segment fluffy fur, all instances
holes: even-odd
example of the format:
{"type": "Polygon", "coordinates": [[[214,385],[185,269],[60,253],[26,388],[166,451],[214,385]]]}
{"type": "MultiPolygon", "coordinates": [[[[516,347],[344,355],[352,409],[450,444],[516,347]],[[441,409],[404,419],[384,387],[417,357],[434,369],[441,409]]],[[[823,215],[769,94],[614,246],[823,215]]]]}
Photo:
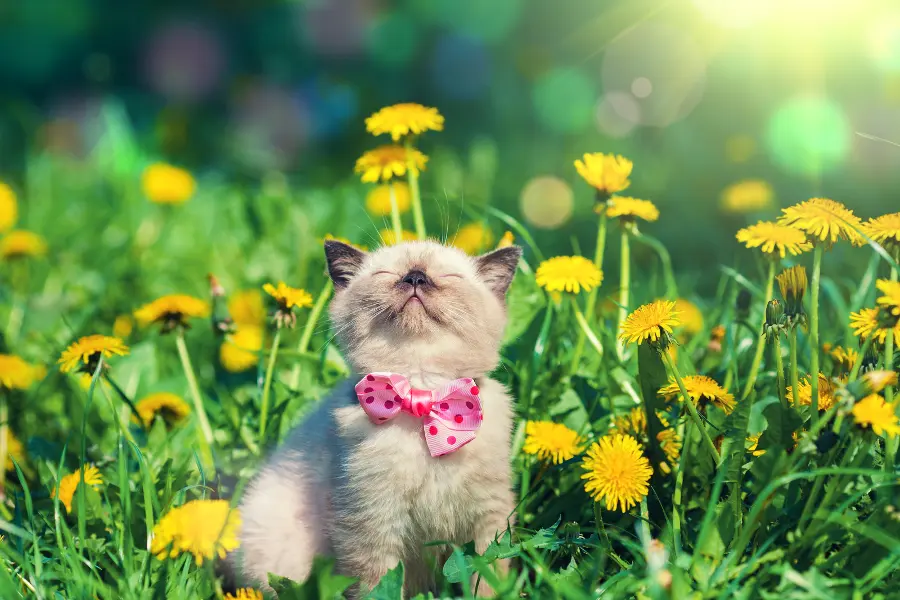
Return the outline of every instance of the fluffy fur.
{"type": "Polygon", "coordinates": [[[301,581],[308,576],[314,554],[334,555],[341,572],[361,579],[357,595],[370,588],[401,560],[405,563],[407,593],[426,591],[434,585],[434,568],[445,558],[446,548],[424,545],[435,540],[461,544],[474,540],[481,551],[506,527],[514,505],[510,482],[509,447],[512,419],[510,399],[501,385],[486,376],[498,366],[500,341],[506,321],[505,295],[522,251],[508,248],[474,259],[455,249],[430,242],[415,242],[384,248],[368,255],[338,242],[326,242],[326,257],[337,292],[329,310],[340,342],[357,376],[335,390],[289,437],[250,486],[241,503],[243,526],[239,569],[246,583],[264,586],[269,572],[301,581]],[[431,457],[425,444],[421,420],[403,413],[385,425],[373,425],[359,405],[352,386],[363,373],[386,370],[407,375],[415,387],[434,389],[456,378],[473,377],[480,388],[485,417],[475,440],[454,453],[438,458],[431,457]],[[413,271],[425,275],[426,282],[415,286],[402,280],[413,271]]]}

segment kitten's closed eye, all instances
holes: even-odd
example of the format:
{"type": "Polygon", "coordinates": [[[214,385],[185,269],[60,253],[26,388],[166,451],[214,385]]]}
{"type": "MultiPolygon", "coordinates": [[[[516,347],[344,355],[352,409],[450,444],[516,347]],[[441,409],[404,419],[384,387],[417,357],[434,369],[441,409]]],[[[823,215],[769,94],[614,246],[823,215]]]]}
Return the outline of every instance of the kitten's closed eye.
{"type": "Polygon", "coordinates": [[[445,274],[435,276],[438,278],[454,278],[463,279],[463,277],[461,274],[451,273],[449,274],[445,274]]]}

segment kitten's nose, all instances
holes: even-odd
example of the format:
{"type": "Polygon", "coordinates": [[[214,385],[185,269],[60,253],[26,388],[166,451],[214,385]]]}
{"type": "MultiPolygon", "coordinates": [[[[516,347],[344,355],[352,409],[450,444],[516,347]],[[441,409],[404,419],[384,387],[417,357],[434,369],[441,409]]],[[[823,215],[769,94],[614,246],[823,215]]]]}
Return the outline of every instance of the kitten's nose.
{"type": "Polygon", "coordinates": [[[428,280],[424,272],[417,270],[412,270],[404,277],[402,281],[415,287],[423,286],[427,284],[428,280]]]}

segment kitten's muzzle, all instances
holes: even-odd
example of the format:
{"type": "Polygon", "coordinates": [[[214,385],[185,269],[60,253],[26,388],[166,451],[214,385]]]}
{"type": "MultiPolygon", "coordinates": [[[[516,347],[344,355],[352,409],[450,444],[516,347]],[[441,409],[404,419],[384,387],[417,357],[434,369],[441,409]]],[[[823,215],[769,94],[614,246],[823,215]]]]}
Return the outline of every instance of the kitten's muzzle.
{"type": "Polygon", "coordinates": [[[425,273],[420,270],[412,270],[406,274],[402,280],[402,283],[410,285],[415,288],[424,287],[432,284],[431,282],[425,273]]]}

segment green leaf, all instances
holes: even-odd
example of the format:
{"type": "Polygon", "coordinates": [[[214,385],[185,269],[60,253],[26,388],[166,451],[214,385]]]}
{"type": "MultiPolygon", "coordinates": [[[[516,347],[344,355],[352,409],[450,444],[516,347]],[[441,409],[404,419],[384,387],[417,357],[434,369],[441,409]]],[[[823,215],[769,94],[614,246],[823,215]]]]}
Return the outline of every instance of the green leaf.
{"type": "Polygon", "coordinates": [[[581,399],[573,389],[567,388],[561,395],[559,399],[549,410],[549,415],[557,422],[561,420],[563,424],[575,431],[581,431],[588,419],[588,414],[581,399]]]}
{"type": "Polygon", "coordinates": [[[336,598],[342,598],[345,591],[358,580],[354,578],[333,574],[334,559],[318,556],[314,560],[310,575],[306,581],[301,584],[280,576],[269,573],[269,584],[275,592],[280,600],[332,600],[336,598]]]}
{"type": "Polygon", "coordinates": [[[396,567],[383,576],[379,582],[375,587],[366,597],[370,600],[402,600],[404,577],[404,569],[403,564],[401,561],[396,567]]]}
{"type": "Polygon", "coordinates": [[[531,538],[522,543],[522,547],[528,549],[537,549],[554,547],[557,541],[557,537],[556,533],[563,517],[559,517],[556,522],[552,526],[538,530],[531,538]]]}
{"type": "Polygon", "coordinates": [[[659,396],[658,391],[668,383],[668,375],[662,358],[659,352],[647,343],[641,343],[638,348],[638,379],[648,426],[648,453],[654,473],[651,485],[659,488],[661,474],[658,466],[665,461],[665,455],[659,444],[657,435],[664,429],[656,412],[666,410],[664,399],[659,396]]]}
{"type": "Polygon", "coordinates": [[[461,583],[468,579],[474,568],[474,562],[470,552],[464,552],[457,548],[450,556],[445,563],[442,570],[444,576],[449,583],[461,583]]]}
{"type": "Polygon", "coordinates": [[[545,295],[536,283],[533,277],[518,276],[514,278],[508,293],[508,321],[503,340],[503,347],[518,340],[528,329],[534,319],[546,305],[545,295]]]}
{"type": "Polygon", "coordinates": [[[786,408],[780,403],[771,403],[764,409],[763,415],[767,422],[767,426],[760,438],[758,449],[762,450],[777,447],[787,450],[793,448],[794,444],[792,434],[802,426],[802,419],[794,408],[786,408]]]}

